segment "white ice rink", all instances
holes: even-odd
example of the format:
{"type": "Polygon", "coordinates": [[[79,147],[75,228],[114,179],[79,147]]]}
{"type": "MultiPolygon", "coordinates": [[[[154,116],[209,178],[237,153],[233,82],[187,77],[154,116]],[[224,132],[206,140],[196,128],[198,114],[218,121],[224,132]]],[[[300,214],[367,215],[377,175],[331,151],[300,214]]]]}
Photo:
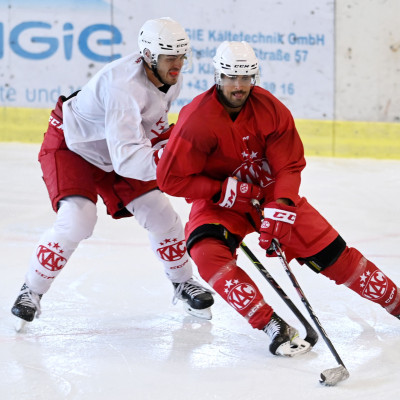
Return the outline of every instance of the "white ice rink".
{"type": "MultiPolygon", "coordinates": [[[[312,400],[375,399],[394,400],[400,398],[400,322],[376,305],[293,262],[291,267],[315,311],[350,373],[350,378],[334,387],[323,387],[318,383],[319,373],[327,368],[337,367],[337,363],[321,338],[312,352],[298,358],[286,359],[273,356],[268,351],[269,340],[263,332],[255,331],[221,299],[217,297],[212,321],[202,321],[185,315],[180,305],[172,306],[172,288],[149,249],[146,235],[133,218],[116,221],[105,215],[103,204],[99,204],[99,220],[93,237],[82,243],[50,290],[42,299],[42,314],[23,335],[16,333],[10,309],[23,282],[28,260],[41,233],[51,225],[55,217],[50,207],[37,158],[38,145],[0,143],[0,191],[0,400],[117,400],[122,399],[151,400],[312,400]]],[[[400,239],[399,226],[400,162],[393,161],[310,158],[304,172],[301,192],[339,231],[348,243],[360,250],[400,285],[400,239]]],[[[309,317],[278,260],[266,259],[258,248],[256,235],[245,241],[305,315],[309,317]]],[[[238,261],[253,278],[280,315],[297,327],[301,326],[282,301],[241,252],[238,261]]],[[[182,199],[170,199],[185,221],[189,208],[182,199]]]]}

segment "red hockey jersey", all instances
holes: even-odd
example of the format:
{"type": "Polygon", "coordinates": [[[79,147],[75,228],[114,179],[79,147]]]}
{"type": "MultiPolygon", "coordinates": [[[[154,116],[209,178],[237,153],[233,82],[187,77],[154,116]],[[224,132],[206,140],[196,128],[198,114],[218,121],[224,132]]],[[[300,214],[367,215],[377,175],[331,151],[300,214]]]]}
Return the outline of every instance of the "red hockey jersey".
{"type": "MultiPolygon", "coordinates": [[[[197,221],[190,230],[201,224],[200,220],[211,218],[211,214],[221,214],[222,208],[212,203],[211,198],[221,190],[221,183],[229,176],[237,177],[241,181],[256,184],[263,188],[267,202],[280,198],[288,198],[297,203],[301,172],[305,165],[303,146],[290,112],[280,101],[267,91],[259,87],[254,88],[235,121],[233,121],[218,99],[215,86],[196,98],[181,110],[179,118],[157,167],[157,179],[160,189],[173,196],[184,197],[193,202],[191,217],[197,221]],[[202,212],[205,218],[199,218],[194,214],[202,212]]],[[[225,223],[226,228],[235,232],[234,227],[230,227],[225,223]]],[[[218,221],[209,221],[202,223],[223,222],[217,217],[218,221]]]]}

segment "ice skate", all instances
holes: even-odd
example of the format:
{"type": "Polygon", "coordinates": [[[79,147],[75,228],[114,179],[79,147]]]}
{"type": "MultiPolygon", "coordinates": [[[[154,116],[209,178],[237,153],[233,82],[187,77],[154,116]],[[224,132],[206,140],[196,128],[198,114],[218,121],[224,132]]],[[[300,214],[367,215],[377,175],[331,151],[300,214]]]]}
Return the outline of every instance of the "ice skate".
{"type": "Polygon", "coordinates": [[[269,347],[270,352],[275,355],[279,355],[289,357],[305,353],[311,350],[310,344],[306,341],[299,337],[299,334],[297,330],[289,325],[274,312],[270,321],[263,329],[271,339],[271,343],[269,347]]]}
{"type": "Polygon", "coordinates": [[[41,313],[40,304],[40,300],[42,296],[30,290],[28,286],[24,283],[16,300],[11,310],[12,314],[19,318],[18,319],[16,325],[16,330],[20,331],[23,329],[27,322],[31,322],[35,317],[38,318],[41,313]]]}
{"type": "Polygon", "coordinates": [[[182,300],[186,312],[191,315],[204,319],[210,320],[212,318],[211,307],[213,305],[214,301],[211,291],[205,288],[198,282],[192,278],[182,283],[178,283],[172,282],[175,289],[173,300],[173,304],[176,304],[178,300],[182,300]]]}

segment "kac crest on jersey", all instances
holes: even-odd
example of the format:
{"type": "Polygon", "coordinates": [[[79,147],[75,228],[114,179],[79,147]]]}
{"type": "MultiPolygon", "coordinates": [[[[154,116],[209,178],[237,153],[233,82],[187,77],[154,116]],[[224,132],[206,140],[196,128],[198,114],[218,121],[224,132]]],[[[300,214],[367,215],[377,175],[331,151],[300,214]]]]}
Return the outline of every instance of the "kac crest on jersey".
{"type": "Polygon", "coordinates": [[[161,135],[168,127],[168,121],[164,120],[164,119],[162,116],[152,127],[150,131],[152,135],[151,138],[152,139],[161,135]]]}
{"type": "Polygon", "coordinates": [[[263,188],[267,187],[269,185],[274,182],[273,178],[271,177],[271,173],[269,165],[265,159],[251,159],[251,157],[246,157],[243,163],[234,171],[233,176],[237,177],[239,181],[258,185],[263,188]]]}

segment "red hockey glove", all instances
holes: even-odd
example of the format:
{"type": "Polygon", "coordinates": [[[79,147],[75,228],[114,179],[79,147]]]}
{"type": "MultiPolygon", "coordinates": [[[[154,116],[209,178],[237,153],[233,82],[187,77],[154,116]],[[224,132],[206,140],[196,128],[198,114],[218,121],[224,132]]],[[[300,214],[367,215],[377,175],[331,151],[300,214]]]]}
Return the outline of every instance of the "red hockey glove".
{"type": "Polygon", "coordinates": [[[160,149],[164,147],[165,147],[172,132],[174,125],[175,124],[171,124],[169,127],[158,136],[152,139],[151,140],[151,145],[156,149],[160,149]]]}
{"type": "Polygon", "coordinates": [[[275,202],[269,202],[264,209],[264,219],[261,225],[260,232],[259,245],[267,251],[267,255],[272,255],[274,251],[272,244],[272,239],[277,239],[281,245],[287,245],[290,240],[291,230],[296,218],[296,207],[290,206],[275,202]]]}
{"type": "Polygon", "coordinates": [[[174,124],[171,124],[168,129],[164,131],[158,136],[152,139],[151,140],[152,147],[156,150],[153,154],[155,163],[157,165],[162,155],[164,149],[168,141],[172,131],[174,124]]]}
{"type": "Polygon", "coordinates": [[[164,150],[165,144],[161,149],[157,150],[153,153],[154,160],[156,165],[157,166],[159,162],[161,157],[164,150]]]}
{"type": "Polygon", "coordinates": [[[239,181],[231,177],[227,177],[222,186],[222,190],[221,195],[217,203],[219,206],[231,209],[236,211],[243,212],[250,212],[254,211],[254,207],[251,202],[252,199],[260,200],[263,196],[262,190],[259,186],[242,182],[239,181]]]}

